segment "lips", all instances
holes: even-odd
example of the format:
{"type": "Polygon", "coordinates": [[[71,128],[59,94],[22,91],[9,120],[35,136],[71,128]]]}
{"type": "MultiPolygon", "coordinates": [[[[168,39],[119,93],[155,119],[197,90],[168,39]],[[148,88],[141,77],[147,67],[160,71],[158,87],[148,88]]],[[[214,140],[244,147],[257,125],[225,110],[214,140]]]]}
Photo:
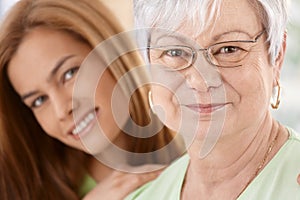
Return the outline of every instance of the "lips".
{"type": "Polygon", "coordinates": [[[97,117],[98,110],[97,108],[88,112],[79,120],[75,123],[76,125],[71,129],[70,133],[77,138],[79,138],[79,136],[82,136],[88,133],[94,125],[97,120],[96,121],[97,117]]]}
{"type": "Polygon", "coordinates": [[[192,110],[199,113],[204,114],[208,114],[221,109],[225,107],[228,104],[224,103],[219,103],[221,104],[217,103],[219,104],[190,104],[185,106],[192,110]]]}

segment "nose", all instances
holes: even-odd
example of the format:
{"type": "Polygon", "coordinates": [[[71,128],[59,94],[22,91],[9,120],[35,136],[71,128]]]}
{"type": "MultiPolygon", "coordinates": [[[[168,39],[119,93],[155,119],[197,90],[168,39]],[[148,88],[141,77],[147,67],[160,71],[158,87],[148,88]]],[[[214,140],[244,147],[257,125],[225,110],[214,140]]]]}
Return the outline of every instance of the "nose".
{"type": "Polygon", "coordinates": [[[66,93],[62,91],[56,91],[54,92],[53,92],[51,97],[52,99],[52,101],[51,101],[53,105],[54,111],[59,121],[64,121],[72,117],[74,110],[77,106],[78,108],[78,103],[76,100],[72,100],[72,95],[68,93],[66,93]]]}
{"type": "Polygon", "coordinates": [[[203,54],[204,53],[200,51],[195,61],[191,67],[187,68],[185,72],[184,72],[187,84],[188,84],[190,88],[194,89],[200,92],[207,92],[212,88],[217,88],[221,86],[222,84],[222,80],[221,75],[217,67],[209,63],[203,54]]]}

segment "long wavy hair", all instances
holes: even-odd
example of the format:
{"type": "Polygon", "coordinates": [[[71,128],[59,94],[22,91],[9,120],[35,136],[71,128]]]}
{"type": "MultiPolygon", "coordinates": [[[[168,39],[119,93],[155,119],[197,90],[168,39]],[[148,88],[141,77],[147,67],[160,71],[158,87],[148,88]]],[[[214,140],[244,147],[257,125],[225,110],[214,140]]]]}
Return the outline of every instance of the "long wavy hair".
{"type": "MultiPolygon", "coordinates": [[[[47,135],[36,120],[31,110],[23,103],[11,84],[7,74],[7,67],[26,34],[32,29],[38,26],[44,26],[54,30],[65,31],[76,38],[86,42],[93,49],[102,41],[114,35],[123,31],[106,7],[97,0],[21,0],[12,8],[2,23],[0,31],[0,192],[0,200],[7,200],[16,199],[29,200],[52,199],[79,199],[78,192],[89,166],[89,161],[90,156],[78,150],[71,148],[47,135]]],[[[159,149],[172,140],[175,135],[164,126],[161,132],[150,138],[145,139],[133,138],[129,140],[133,145],[132,152],[148,152],[159,149]]],[[[138,88],[132,97],[129,108],[132,119],[139,125],[145,125],[149,123],[147,94],[149,87],[138,88]]],[[[141,63],[139,57],[135,55],[128,58],[121,58],[115,61],[110,69],[116,79],[120,77],[134,67],[141,63]]],[[[160,159],[167,162],[183,152],[181,143],[171,148],[171,157],[167,153],[156,159],[160,159]]],[[[132,84],[138,84],[138,79],[147,78],[146,74],[131,78],[132,84]]]]}

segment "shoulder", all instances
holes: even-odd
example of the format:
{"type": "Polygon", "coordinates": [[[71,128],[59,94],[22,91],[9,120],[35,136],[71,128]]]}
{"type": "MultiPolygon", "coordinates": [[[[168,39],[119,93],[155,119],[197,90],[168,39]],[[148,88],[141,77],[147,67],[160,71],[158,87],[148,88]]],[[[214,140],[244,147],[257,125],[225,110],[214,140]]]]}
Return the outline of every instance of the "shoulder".
{"type": "Polygon", "coordinates": [[[274,200],[289,199],[300,199],[300,188],[297,182],[297,178],[299,173],[300,159],[300,135],[293,130],[289,128],[287,128],[290,134],[288,139],[274,157],[267,165],[258,175],[240,197],[239,200],[246,199],[270,199],[274,200]]]}
{"type": "Polygon", "coordinates": [[[95,180],[88,174],[87,173],[83,179],[83,181],[80,188],[79,189],[79,196],[82,197],[84,196],[95,187],[96,187],[97,184],[95,180]]]}
{"type": "Polygon", "coordinates": [[[189,162],[189,156],[186,154],[180,158],[176,160],[176,161],[163,171],[159,177],[153,181],[152,181],[141,187],[129,195],[126,199],[127,200],[136,200],[143,199],[141,200],[154,199],[162,199],[166,200],[168,199],[173,200],[178,198],[180,194],[181,188],[189,162]]]}
{"type": "Polygon", "coordinates": [[[293,130],[294,129],[288,128],[287,129],[289,133],[289,137],[285,144],[283,146],[278,153],[279,155],[283,153],[285,158],[292,157],[297,160],[300,161],[300,154],[297,153],[295,153],[300,151],[300,134],[293,130]]]}
{"type": "Polygon", "coordinates": [[[292,140],[298,143],[300,143],[300,133],[299,133],[288,127],[287,128],[287,129],[290,135],[289,138],[289,140],[292,140]]]}
{"type": "Polygon", "coordinates": [[[288,173],[292,171],[286,171],[288,168],[296,173],[298,173],[300,164],[300,154],[297,152],[300,152],[300,134],[296,133],[293,129],[289,128],[287,128],[287,129],[289,133],[289,138],[277,153],[272,160],[271,159],[270,165],[279,170],[282,169],[281,173],[284,174],[290,174],[288,173]]]}

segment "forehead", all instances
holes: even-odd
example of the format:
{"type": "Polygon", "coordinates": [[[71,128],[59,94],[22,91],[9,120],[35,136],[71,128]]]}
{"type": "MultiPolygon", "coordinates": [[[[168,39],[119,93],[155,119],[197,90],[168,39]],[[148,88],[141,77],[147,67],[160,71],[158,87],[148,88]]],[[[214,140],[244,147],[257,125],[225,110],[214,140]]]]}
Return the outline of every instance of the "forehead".
{"type": "Polygon", "coordinates": [[[86,45],[72,37],[72,35],[66,32],[48,29],[43,27],[39,27],[31,30],[23,39],[16,52],[12,58],[8,66],[8,76],[11,82],[15,89],[19,92],[25,90],[29,88],[33,88],[37,87],[39,83],[45,82],[46,78],[49,74],[58,61],[63,57],[69,55],[79,55],[84,54],[88,52],[86,45]]]}
{"type": "Polygon", "coordinates": [[[219,16],[208,26],[207,31],[210,31],[216,34],[221,34],[222,32],[226,32],[234,30],[234,29],[246,31],[251,33],[252,32],[256,33],[256,32],[261,30],[262,23],[259,18],[258,15],[258,11],[250,4],[248,0],[224,0],[221,5],[220,10],[219,16]]]}
{"type": "MultiPolygon", "coordinates": [[[[165,27],[158,27],[161,28],[172,29],[180,33],[185,35],[191,39],[195,39],[201,35],[204,40],[208,37],[212,37],[223,33],[233,31],[233,30],[246,32],[250,34],[256,33],[262,29],[262,23],[259,17],[257,8],[250,4],[248,0],[221,0],[219,5],[215,7],[211,11],[211,6],[205,10],[206,14],[205,16],[201,15],[201,8],[194,7],[198,10],[191,10],[190,13],[194,13],[193,16],[188,16],[189,14],[180,22],[173,22],[169,23],[174,27],[168,27],[168,25],[165,25],[165,27]],[[208,18],[210,14],[213,18],[208,18]]],[[[161,23],[166,24],[168,23],[161,23]]]]}

